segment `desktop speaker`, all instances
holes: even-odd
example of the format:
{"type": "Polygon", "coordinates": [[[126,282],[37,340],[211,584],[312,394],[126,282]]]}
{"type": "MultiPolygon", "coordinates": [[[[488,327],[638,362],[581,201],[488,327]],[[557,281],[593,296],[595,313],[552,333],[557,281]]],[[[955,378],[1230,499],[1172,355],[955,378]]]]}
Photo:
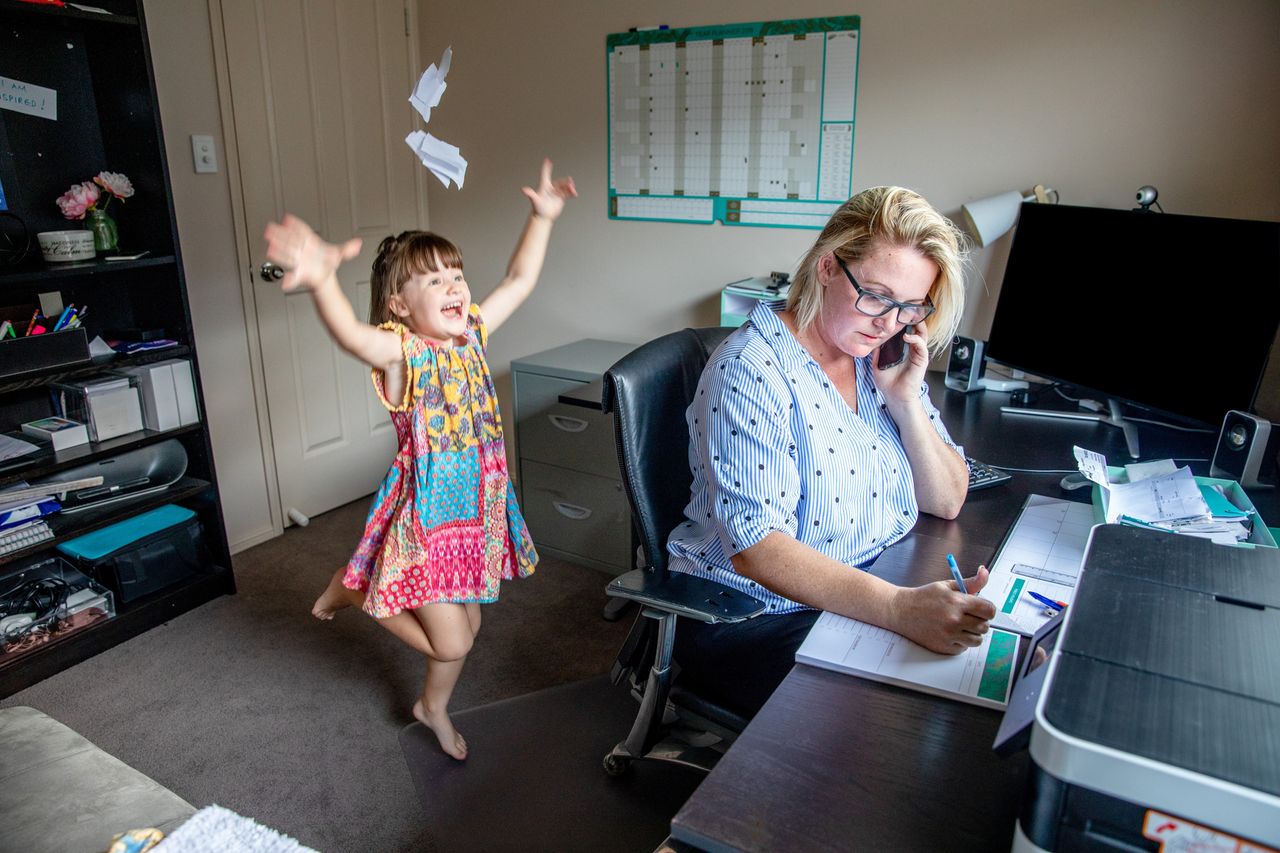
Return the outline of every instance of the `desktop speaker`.
{"type": "Polygon", "coordinates": [[[1225,416],[1211,463],[1211,476],[1236,480],[1245,488],[1269,488],[1275,485],[1276,457],[1274,439],[1280,431],[1273,431],[1268,420],[1244,412],[1232,410],[1225,416]]]}
{"type": "Polygon", "coordinates": [[[953,341],[944,381],[946,387],[967,393],[984,389],[981,381],[984,368],[984,354],[985,344],[982,340],[960,336],[956,336],[953,341]]]}

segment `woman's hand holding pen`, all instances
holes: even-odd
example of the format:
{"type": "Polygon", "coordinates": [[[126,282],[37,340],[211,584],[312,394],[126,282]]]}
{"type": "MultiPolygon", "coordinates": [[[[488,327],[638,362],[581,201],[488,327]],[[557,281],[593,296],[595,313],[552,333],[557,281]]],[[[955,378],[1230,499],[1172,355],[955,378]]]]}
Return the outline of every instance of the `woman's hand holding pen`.
{"type": "Polygon", "coordinates": [[[531,201],[534,215],[553,221],[560,215],[568,198],[577,197],[578,194],[572,177],[552,179],[552,162],[548,159],[544,159],[539,182],[537,188],[525,187],[521,190],[531,201]]]}
{"type": "Polygon", "coordinates": [[[893,624],[886,626],[930,650],[945,654],[958,654],[967,648],[979,645],[989,627],[988,623],[996,614],[995,605],[976,595],[986,584],[989,576],[986,567],[980,567],[974,576],[963,581],[968,594],[961,592],[955,580],[934,582],[920,587],[897,589],[892,606],[893,624]]]}
{"type": "Polygon", "coordinates": [[[281,282],[281,289],[287,292],[300,288],[314,290],[331,278],[336,278],[336,269],[345,261],[357,257],[363,241],[356,237],[337,245],[322,240],[307,223],[287,212],[280,223],[269,223],[264,233],[267,244],[267,258],[287,270],[281,282]]]}

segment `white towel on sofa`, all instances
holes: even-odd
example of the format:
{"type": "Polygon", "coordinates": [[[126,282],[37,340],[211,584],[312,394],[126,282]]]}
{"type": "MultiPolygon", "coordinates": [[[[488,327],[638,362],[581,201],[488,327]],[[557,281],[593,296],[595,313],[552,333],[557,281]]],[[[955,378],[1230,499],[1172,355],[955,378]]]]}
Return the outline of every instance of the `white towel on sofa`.
{"type": "Polygon", "coordinates": [[[152,849],[152,853],[317,853],[311,848],[305,847],[291,838],[217,805],[212,805],[199,810],[152,849]]]}

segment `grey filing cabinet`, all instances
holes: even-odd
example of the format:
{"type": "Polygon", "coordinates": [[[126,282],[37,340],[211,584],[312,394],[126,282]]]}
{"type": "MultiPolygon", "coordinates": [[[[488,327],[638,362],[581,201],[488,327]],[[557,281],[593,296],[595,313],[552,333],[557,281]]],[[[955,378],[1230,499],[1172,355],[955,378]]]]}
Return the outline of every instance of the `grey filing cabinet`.
{"type": "Polygon", "coordinates": [[[511,364],[514,389],[518,480],[521,507],[534,542],[540,552],[615,574],[633,569],[629,508],[619,472],[612,418],[599,410],[599,394],[591,394],[597,405],[571,405],[560,401],[560,395],[600,385],[604,372],[635,346],[613,341],[587,339],[514,360],[511,364]]]}

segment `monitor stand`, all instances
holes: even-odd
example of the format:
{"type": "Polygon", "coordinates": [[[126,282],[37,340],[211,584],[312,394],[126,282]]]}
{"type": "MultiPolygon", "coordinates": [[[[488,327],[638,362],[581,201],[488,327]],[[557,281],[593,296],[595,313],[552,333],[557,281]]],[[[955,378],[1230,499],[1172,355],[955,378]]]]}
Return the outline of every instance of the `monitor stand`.
{"type": "Polygon", "coordinates": [[[1108,399],[1109,414],[1027,408],[1012,406],[1000,406],[1001,413],[1027,416],[1090,421],[1103,423],[1121,428],[1124,434],[1129,455],[1134,460],[1139,459],[1139,442],[1137,424],[1124,418],[1119,403],[1113,399],[1108,399]]]}

